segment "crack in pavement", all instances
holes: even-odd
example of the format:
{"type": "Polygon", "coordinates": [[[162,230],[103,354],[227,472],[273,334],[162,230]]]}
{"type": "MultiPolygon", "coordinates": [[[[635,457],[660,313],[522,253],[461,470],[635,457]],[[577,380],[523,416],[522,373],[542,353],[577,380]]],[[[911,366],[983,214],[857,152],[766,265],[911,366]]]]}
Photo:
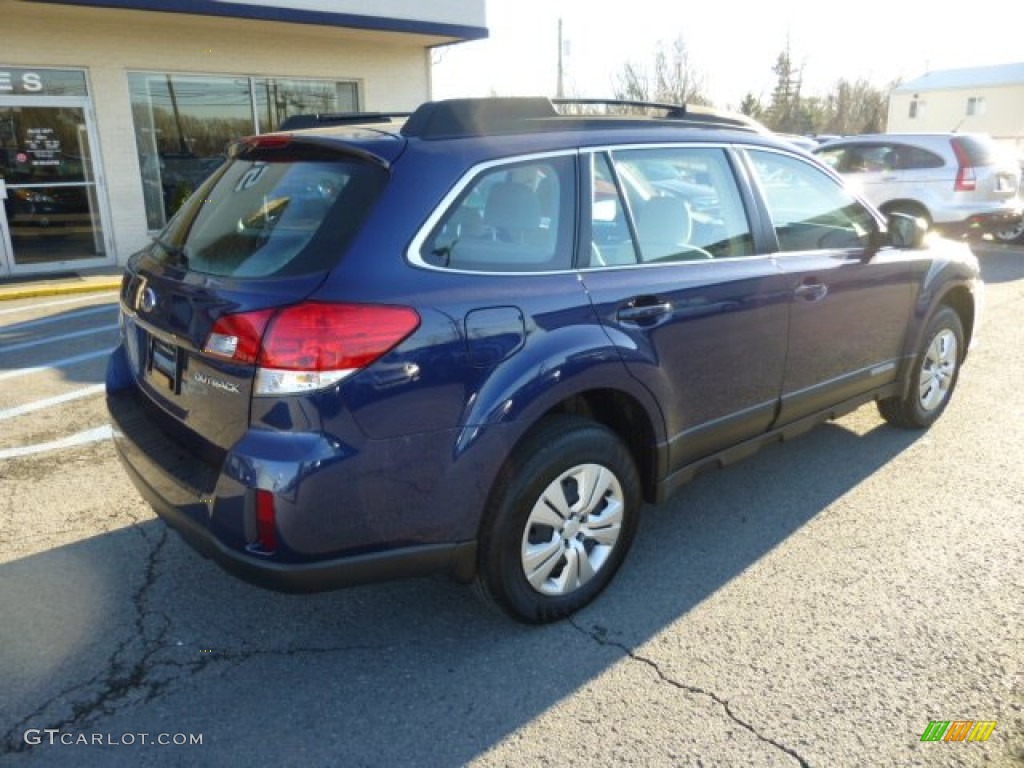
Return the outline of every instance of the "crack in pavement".
{"type": "Polygon", "coordinates": [[[578,624],[574,618],[570,617],[567,622],[585,636],[606,647],[615,647],[631,660],[644,664],[653,670],[660,680],[669,685],[691,694],[706,697],[717,703],[731,720],[746,730],[759,740],[780,750],[796,760],[802,768],[811,768],[810,763],[793,749],[761,733],[752,725],[735,714],[728,700],[721,697],[712,691],[696,686],[686,684],[673,679],[664,673],[656,661],[636,653],[624,643],[610,639],[605,628],[595,625],[593,631],[589,631],[578,624]]]}
{"type": "Polygon", "coordinates": [[[133,631],[112,650],[103,671],[54,695],[8,729],[0,741],[0,756],[25,752],[32,747],[22,739],[25,729],[80,729],[97,715],[112,715],[123,709],[149,703],[163,695],[184,674],[161,676],[156,672],[179,670],[190,676],[201,672],[215,662],[225,661],[239,663],[258,657],[288,657],[311,654],[344,653],[362,650],[381,650],[380,644],[359,644],[330,647],[309,646],[278,649],[224,650],[211,653],[193,661],[155,658],[169,646],[167,639],[173,624],[165,612],[149,606],[149,594],[158,578],[157,569],[161,554],[172,536],[168,528],[163,527],[155,537],[148,534],[142,526],[148,519],[138,519],[131,525],[150,547],[141,584],[130,598],[134,613],[133,631]],[[38,725],[50,709],[61,704],[71,707],[70,715],[44,726],[38,725]]]}
{"type": "MultiPolygon", "coordinates": [[[[133,633],[117,645],[109,656],[105,671],[85,682],[64,690],[42,704],[32,713],[14,725],[4,736],[0,754],[22,752],[30,748],[26,742],[17,740],[17,735],[34,719],[42,716],[54,704],[72,697],[76,693],[102,684],[102,689],[91,698],[71,703],[71,715],[48,727],[61,729],[82,723],[98,712],[109,714],[116,710],[116,703],[128,697],[133,691],[148,687],[143,701],[150,701],[158,695],[167,682],[146,683],[149,661],[159,649],[160,641],[166,634],[166,624],[152,641],[147,641],[145,626],[148,613],[146,608],[147,596],[155,581],[157,561],[168,539],[168,533],[165,528],[150,550],[143,576],[142,584],[137,588],[131,599],[135,614],[133,633]],[[143,654],[133,663],[128,663],[122,656],[128,656],[132,645],[140,641],[143,643],[143,654]]],[[[137,519],[131,527],[148,543],[152,543],[137,519]]],[[[204,659],[198,662],[200,668],[208,662],[204,659]]]]}

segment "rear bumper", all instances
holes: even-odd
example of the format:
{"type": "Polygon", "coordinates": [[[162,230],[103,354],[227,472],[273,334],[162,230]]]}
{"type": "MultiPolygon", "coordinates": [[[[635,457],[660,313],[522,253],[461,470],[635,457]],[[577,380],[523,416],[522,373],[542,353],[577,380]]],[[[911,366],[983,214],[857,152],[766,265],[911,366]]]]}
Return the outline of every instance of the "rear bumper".
{"type": "Polygon", "coordinates": [[[959,236],[967,234],[985,234],[1003,230],[1013,227],[1021,221],[1024,210],[1019,205],[1012,208],[1003,208],[996,210],[972,213],[962,220],[949,222],[936,222],[934,226],[944,234],[959,236]]]}
{"type": "MultiPolygon", "coordinates": [[[[266,468],[257,454],[230,453],[223,467],[210,466],[165,435],[149,416],[134,388],[111,388],[109,375],[107,403],[112,422],[115,448],[130,479],[155,512],[192,547],[234,575],[258,586],[284,592],[311,592],[429,574],[448,574],[460,580],[470,580],[475,572],[476,548],[475,540],[433,541],[422,535],[395,536],[393,527],[378,526],[382,539],[374,544],[365,539],[346,550],[300,552],[286,547],[280,553],[268,554],[251,545],[249,536],[254,490],[266,468]]],[[[318,526],[325,542],[341,535],[327,530],[328,524],[358,535],[365,529],[348,519],[338,522],[337,508],[296,504],[283,490],[280,499],[283,529],[318,526]]],[[[357,507],[349,509],[352,519],[375,512],[357,507]]],[[[308,466],[296,461],[294,468],[298,476],[308,476],[308,466]]],[[[287,463],[277,460],[272,468],[280,472],[287,463]]],[[[335,489],[335,500],[346,494],[335,489]]]]}
{"type": "Polygon", "coordinates": [[[235,576],[260,587],[282,592],[303,593],[323,591],[396,579],[445,573],[465,582],[473,577],[476,558],[476,541],[444,544],[422,545],[323,560],[310,563],[278,563],[228,548],[180,507],[170,503],[127,458],[116,439],[120,458],[130,478],[143,497],[169,526],[180,534],[191,547],[235,576]]]}

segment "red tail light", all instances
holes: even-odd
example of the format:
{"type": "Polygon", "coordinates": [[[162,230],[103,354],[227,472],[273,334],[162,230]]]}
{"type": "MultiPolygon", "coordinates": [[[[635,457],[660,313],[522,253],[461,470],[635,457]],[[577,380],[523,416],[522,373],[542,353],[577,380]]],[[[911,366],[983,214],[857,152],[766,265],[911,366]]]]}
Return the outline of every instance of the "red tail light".
{"type": "Polygon", "coordinates": [[[286,394],[317,389],[327,386],[370,364],[398,345],[419,326],[420,318],[411,307],[307,302],[278,310],[267,310],[224,316],[217,321],[204,347],[206,353],[240,362],[258,364],[255,394],[286,394]]]}
{"type": "Polygon", "coordinates": [[[414,310],[403,307],[364,305],[307,303],[283,309],[274,318],[266,335],[258,362],[260,366],[288,370],[343,370],[363,368],[389,351],[419,326],[419,318],[414,310]]]}
{"type": "Polygon", "coordinates": [[[244,363],[254,363],[259,355],[261,340],[266,326],[275,310],[271,309],[240,314],[223,316],[217,320],[204,346],[205,352],[244,363]]]}
{"type": "Polygon", "coordinates": [[[264,552],[273,552],[277,549],[276,514],[273,495],[270,491],[257,489],[256,494],[256,510],[258,545],[264,552]]]}
{"type": "Polygon", "coordinates": [[[954,186],[955,191],[973,191],[976,189],[977,181],[974,169],[970,164],[970,159],[967,151],[957,139],[953,138],[950,142],[958,164],[957,173],[954,186]]]}

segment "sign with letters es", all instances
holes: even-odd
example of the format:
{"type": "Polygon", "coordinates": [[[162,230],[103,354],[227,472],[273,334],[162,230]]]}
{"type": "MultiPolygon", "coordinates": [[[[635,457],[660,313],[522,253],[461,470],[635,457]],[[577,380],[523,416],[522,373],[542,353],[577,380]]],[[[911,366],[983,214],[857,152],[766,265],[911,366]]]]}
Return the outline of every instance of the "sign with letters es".
{"type": "Polygon", "coordinates": [[[85,72],[77,70],[34,69],[0,66],[0,96],[78,96],[83,97],[87,95],[87,89],[85,72]]]}

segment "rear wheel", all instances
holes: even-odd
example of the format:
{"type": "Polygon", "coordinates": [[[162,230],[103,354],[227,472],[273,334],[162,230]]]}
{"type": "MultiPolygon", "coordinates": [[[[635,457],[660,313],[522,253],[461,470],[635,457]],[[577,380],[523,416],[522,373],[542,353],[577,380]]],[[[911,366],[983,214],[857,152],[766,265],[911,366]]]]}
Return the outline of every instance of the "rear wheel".
{"type": "Polygon", "coordinates": [[[604,426],[569,415],[547,418],[514,452],[496,486],[480,538],[477,591],[514,618],[534,624],[563,619],[591,601],[607,586],[622,562],[633,540],[642,501],[638,474],[631,456],[620,439],[604,426]]]}
{"type": "Polygon", "coordinates": [[[1007,243],[1024,243],[1024,219],[1012,227],[992,232],[993,238],[997,241],[1007,243]]]}
{"type": "Polygon", "coordinates": [[[878,408],[884,419],[895,426],[916,429],[927,428],[939,418],[947,406],[955,387],[964,353],[964,334],[962,324],[956,312],[947,306],[942,306],[934,315],[928,325],[920,348],[915,358],[910,386],[905,396],[878,401],[878,408]]]}

